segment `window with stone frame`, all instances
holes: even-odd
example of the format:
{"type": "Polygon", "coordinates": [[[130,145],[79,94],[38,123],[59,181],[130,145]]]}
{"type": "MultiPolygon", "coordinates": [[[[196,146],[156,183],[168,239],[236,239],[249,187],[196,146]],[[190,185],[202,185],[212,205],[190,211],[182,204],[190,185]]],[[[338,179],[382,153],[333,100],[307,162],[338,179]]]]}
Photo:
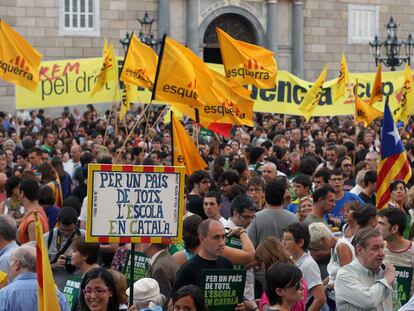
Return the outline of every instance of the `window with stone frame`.
{"type": "Polygon", "coordinates": [[[100,15],[99,0],[59,0],[59,35],[82,36],[100,36],[100,15]]]}
{"type": "Polygon", "coordinates": [[[372,5],[362,5],[348,4],[348,43],[353,44],[367,43],[373,40],[374,36],[378,33],[379,13],[378,6],[372,5]]]}

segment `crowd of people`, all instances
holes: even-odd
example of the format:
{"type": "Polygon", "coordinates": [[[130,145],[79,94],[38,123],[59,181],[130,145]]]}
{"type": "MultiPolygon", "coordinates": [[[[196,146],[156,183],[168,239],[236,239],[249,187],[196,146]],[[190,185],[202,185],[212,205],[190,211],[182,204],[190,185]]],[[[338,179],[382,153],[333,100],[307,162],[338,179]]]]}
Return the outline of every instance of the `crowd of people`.
{"type": "MultiPolygon", "coordinates": [[[[380,159],[380,122],[376,120],[371,127],[365,128],[353,124],[353,119],[346,116],[313,118],[306,124],[301,117],[261,113],[255,113],[256,126],[252,128],[234,126],[230,137],[226,139],[208,131],[201,131],[188,119],[183,120],[187,130],[195,138],[200,153],[207,165],[205,169],[196,171],[186,178],[183,230],[183,243],[175,245],[144,243],[135,246],[148,260],[143,277],[131,284],[125,274],[131,244],[85,242],[88,163],[148,165],[172,165],[172,126],[161,118],[162,108],[152,108],[147,115],[142,107],[133,107],[121,123],[110,110],[101,116],[91,104],[84,112],[66,107],[61,115],[54,119],[42,111],[18,111],[14,116],[0,111],[0,281],[0,310],[24,310],[28,305],[37,306],[37,289],[35,235],[35,213],[42,225],[61,310],[145,310],[208,311],[201,279],[201,270],[212,269],[246,269],[243,299],[232,308],[236,310],[333,310],[414,310],[413,290],[414,244],[414,190],[412,181],[394,180],[390,185],[391,199],[386,209],[376,210],[377,165],[380,159]],[[401,271],[408,271],[408,287],[398,284],[401,271]],[[133,305],[129,304],[130,285],[134,288],[133,305]],[[239,248],[227,243],[231,238],[239,240],[239,248]],[[146,118],[139,127],[132,126],[139,118],[146,118]],[[78,289],[77,294],[67,291],[68,285],[78,289]]],[[[411,127],[398,127],[410,164],[414,165],[414,143],[411,139],[411,127]]]]}

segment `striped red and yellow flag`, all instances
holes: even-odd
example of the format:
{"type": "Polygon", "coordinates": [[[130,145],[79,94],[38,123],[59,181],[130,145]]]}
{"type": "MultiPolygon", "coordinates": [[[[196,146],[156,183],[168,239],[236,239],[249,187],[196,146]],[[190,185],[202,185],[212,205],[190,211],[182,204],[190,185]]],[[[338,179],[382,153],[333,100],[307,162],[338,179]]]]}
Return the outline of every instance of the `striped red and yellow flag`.
{"type": "Polygon", "coordinates": [[[386,207],[391,198],[390,187],[391,182],[395,180],[404,180],[406,184],[411,177],[412,173],[410,165],[407,158],[406,152],[404,148],[387,102],[385,104],[383,124],[381,132],[381,159],[378,168],[376,192],[376,203],[378,210],[386,207]]]}
{"type": "Polygon", "coordinates": [[[36,211],[35,214],[35,222],[36,244],[36,267],[38,287],[38,311],[61,311],[59,301],[57,295],[57,288],[54,281],[48,255],[43,236],[43,231],[42,226],[39,220],[36,211]]]}

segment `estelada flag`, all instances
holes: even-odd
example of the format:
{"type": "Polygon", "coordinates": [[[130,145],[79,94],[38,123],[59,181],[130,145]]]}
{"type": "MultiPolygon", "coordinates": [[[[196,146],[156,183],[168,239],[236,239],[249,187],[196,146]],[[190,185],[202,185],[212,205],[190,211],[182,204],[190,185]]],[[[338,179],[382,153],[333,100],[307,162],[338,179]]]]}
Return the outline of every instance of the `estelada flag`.
{"type": "Polygon", "coordinates": [[[221,53],[226,75],[227,78],[241,85],[248,84],[252,84],[260,88],[271,88],[275,87],[275,84],[277,72],[277,64],[274,58],[274,53],[271,51],[259,46],[234,39],[228,34],[219,28],[216,28],[221,53]]]}
{"type": "Polygon", "coordinates": [[[185,174],[190,175],[194,172],[198,170],[203,170],[208,166],[202,158],[193,141],[187,133],[183,125],[172,114],[173,138],[173,151],[174,157],[173,162],[175,166],[183,165],[185,168],[185,174]]]}
{"type": "Polygon", "coordinates": [[[381,132],[381,159],[378,166],[378,170],[376,188],[376,205],[379,210],[386,207],[391,197],[390,190],[390,185],[393,180],[404,180],[406,184],[410,179],[412,174],[411,167],[408,161],[405,149],[404,148],[387,102],[385,102],[384,117],[381,132]]]}
{"type": "Polygon", "coordinates": [[[30,45],[26,40],[3,20],[0,19],[0,78],[11,83],[15,84],[33,91],[35,90],[39,81],[39,68],[43,55],[30,45]]]}
{"type": "Polygon", "coordinates": [[[214,80],[213,74],[206,64],[189,49],[169,37],[165,37],[160,54],[160,58],[158,62],[157,75],[156,77],[151,100],[163,101],[172,103],[176,102],[186,104],[195,107],[201,107],[203,104],[200,98],[208,91],[214,80]]]}
{"type": "Polygon", "coordinates": [[[120,120],[122,121],[124,118],[126,114],[130,109],[132,98],[132,88],[133,86],[128,84],[124,82],[124,87],[122,91],[122,96],[120,108],[120,120]]]}
{"type": "Polygon", "coordinates": [[[57,294],[57,288],[55,284],[51,268],[47,249],[46,248],[44,239],[42,226],[38,219],[37,212],[35,212],[35,225],[36,247],[36,264],[38,295],[38,311],[61,311],[60,306],[57,294]]]}
{"type": "Polygon", "coordinates": [[[91,96],[94,96],[96,92],[101,91],[106,83],[109,81],[118,81],[118,71],[117,64],[113,47],[112,42],[110,44],[108,48],[105,38],[103,50],[103,62],[102,67],[97,77],[96,83],[91,93],[91,96]]]}
{"type": "Polygon", "coordinates": [[[158,60],[158,56],[153,49],[140,41],[135,34],[132,34],[127,51],[125,59],[120,76],[120,80],[126,83],[147,88],[148,89],[152,90],[155,78],[158,60]]]}
{"type": "Polygon", "coordinates": [[[382,101],[383,97],[382,88],[382,68],[381,64],[379,64],[377,70],[377,72],[375,78],[373,87],[371,91],[371,95],[369,103],[371,106],[375,103],[379,101],[382,101]]]}
{"type": "Polygon", "coordinates": [[[350,77],[346,60],[345,54],[342,54],[340,69],[338,77],[335,88],[334,99],[334,101],[338,100],[340,97],[344,96],[347,84],[349,83],[349,77],[350,77]]]}
{"type": "Polygon", "coordinates": [[[327,73],[327,65],[325,65],[320,75],[314,84],[307,92],[303,99],[302,103],[300,104],[299,109],[302,113],[308,123],[312,116],[314,111],[318,105],[322,96],[323,92],[323,85],[325,81],[327,73]]]}
{"type": "MultiPolygon", "coordinates": [[[[402,121],[406,125],[407,125],[409,118],[414,112],[414,94],[413,90],[414,88],[414,84],[410,68],[407,63],[405,67],[404,77],[404,81],[402,89],[400,93],[401,94],[397,106],[393,112],[394,121],[397,122],[398,120],[402,121]]],[[[397,98],[398,100],[398,95],[397,98]]]]}
{"type": "Polygon", "coordinates": [[[358,80],[356,80],[355,89],[355,121],[356,123],[363,122],[365,128],[369,125],[376,119],[383,116],[383,113],[367,103],[360,98],[358,94],[358,80]]]}

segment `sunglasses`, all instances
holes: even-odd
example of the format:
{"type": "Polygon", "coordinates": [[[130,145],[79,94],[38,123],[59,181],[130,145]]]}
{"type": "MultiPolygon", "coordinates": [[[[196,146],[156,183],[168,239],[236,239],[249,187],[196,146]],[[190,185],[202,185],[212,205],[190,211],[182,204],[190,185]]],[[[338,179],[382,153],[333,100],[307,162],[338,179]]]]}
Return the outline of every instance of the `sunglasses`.
{"type": "Polygon", "coordinates": [[[288,288],[295,288],[296,292],[297,291],[301,288],[302,284],[302,280],[300,280],[297,282],[292,286],[285,287],[288,288]]]}

